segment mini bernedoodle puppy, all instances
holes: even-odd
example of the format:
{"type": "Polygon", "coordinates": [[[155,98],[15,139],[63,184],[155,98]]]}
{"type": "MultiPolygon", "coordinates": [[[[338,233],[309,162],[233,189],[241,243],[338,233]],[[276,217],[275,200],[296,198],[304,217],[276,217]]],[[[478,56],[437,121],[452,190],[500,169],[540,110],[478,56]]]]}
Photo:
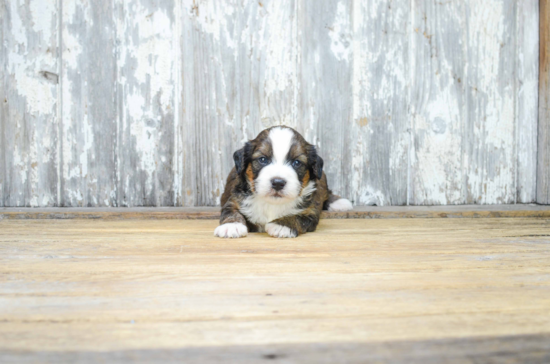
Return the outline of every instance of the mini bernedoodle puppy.
{"type": "Polygon", "coordinates": [[[245,236],[250,232],[266,232],[273,237],[282,238],[293,238],[303,233],[316,231],[322,209],[333,211],[346,211],[352,209],[351,202],[334,194],[328,189],[326,176],[323,172],[323,160],[317,154],[315,147],[307,142],[301,135],[292,128],[281,126],[276,126],[263,131],[253,140],[246,143],[244,147],[233,154],[235,166],[229,174],[221,201],[222,207],[220,225],[215,230],[214,235],[223,238],[237,238],[245,236]]]}

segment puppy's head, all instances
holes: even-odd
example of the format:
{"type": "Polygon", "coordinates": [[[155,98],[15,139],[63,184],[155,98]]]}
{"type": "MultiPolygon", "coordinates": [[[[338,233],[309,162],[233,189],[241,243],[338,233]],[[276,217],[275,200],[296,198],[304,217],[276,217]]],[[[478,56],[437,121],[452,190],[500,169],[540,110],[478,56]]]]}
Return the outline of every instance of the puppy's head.
{"type": "Polygon", "coordinates": [[[300,196],[310,181],[320,179],[322,175],[323,161],[318,155],[314,146],[306,142],[304,138],[292,128],[281,126],[277,126],[263,131],[255,139],[250,141],[241,149],[234,153],[234,158],[237,171],[240,176],[247,181],[253,193],[273,204],[283,204],[300,196]]]}

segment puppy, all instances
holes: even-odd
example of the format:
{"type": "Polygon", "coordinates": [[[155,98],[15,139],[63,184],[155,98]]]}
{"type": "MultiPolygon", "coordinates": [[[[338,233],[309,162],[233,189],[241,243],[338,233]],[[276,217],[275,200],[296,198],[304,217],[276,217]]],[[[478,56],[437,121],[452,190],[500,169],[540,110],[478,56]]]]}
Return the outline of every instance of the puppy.
{"type": "Polygon", "coordinates": [[[214,235],[223,238],[237,238],[245,236],[250,232],[267,232],[270,236],[280,238],[293,238],[305,233],[315,231],[322,210],[337,211],[346,211],[352,209],[351,202],[334,194],[328,189],[326,176],[323,172],[323,160],[317,153],[315,147],[307,142],[301,135],[292,128],[281,126],[276,126],[263,131],[253,140],[247,142],[243,148],[235,152],[233,156],[235,164],[227,179],[225,190],[221,199],[222,207],[220,225],[215,230],[214,235]]]}

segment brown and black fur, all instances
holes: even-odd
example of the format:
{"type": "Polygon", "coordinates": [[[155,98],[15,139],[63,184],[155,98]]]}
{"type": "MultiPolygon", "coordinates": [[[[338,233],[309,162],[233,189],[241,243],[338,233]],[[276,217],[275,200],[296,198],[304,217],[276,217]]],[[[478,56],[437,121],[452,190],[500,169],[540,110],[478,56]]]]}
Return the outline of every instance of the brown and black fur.
{"type": "MultiPolygon", "coordinates": [[[[296,170],[299,179],[302,183],[302,189],[311,180],[315,181],[317,190],[304,199],[299,207],[303,210],[300,214],[282,217],[272,222],[292,229],[297,235],[316,230],[322,209],[327,209],[329,204],[341,198],[334,194],[328,189],[326,176],[323,172],[323,159],[318,155],[314,146],[306,142],[300,134],[294,131],[295,135],[289,154],[291,158],[297,158],[302,162],[302,166],[296,170]]],[[[243,148],[235,152],[233,156],[235,164],[227,179],[225,190],[221,198],[222,209],[221,213],[220,224],[237,222],[246,225],[250,232],[262,231],[260,227],[252,223],[239,211],[243,200],[255,193],[254,182],[262,167],[256,160],[257,155],[269,155],[271,151],[271,146],[267,137],[271,128],[263,131],[253,140],[247,142],[243,148]]]]}

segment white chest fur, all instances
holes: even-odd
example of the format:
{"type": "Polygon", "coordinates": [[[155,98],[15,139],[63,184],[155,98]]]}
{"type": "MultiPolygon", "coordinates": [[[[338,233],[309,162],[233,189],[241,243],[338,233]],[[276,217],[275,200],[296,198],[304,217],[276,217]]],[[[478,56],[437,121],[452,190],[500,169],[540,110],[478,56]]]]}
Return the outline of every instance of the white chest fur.
{"type": "Polygon", "coordinates": [[[241,206],[240,211],[249,221],[259,226],[262,231],[265,230],[265,225],[270,222],[283,217],[295,215],[300,213],[304,210],[297,207],[302,203],[304,198],[312,194],[316,189],[314,181],[310,181],[308,185],[303,190],[301,195],[297,198],[282,204],[275,204],[269,203],[269,201],[256,195],[250,196],[243,201],[241,206]]]}

